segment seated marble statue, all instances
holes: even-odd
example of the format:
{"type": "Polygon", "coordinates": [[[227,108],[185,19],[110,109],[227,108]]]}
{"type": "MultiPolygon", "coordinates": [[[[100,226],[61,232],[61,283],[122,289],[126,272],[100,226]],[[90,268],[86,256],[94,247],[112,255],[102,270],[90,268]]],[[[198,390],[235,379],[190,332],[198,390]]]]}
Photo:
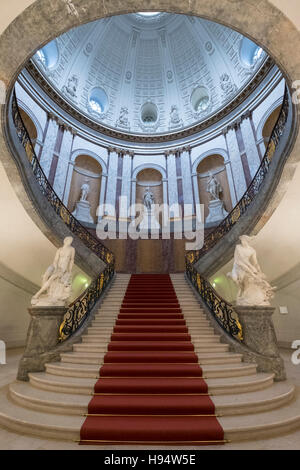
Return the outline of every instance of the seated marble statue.
{"type": "Polygon", "coordinates": [[[239,290],[237,296],[236,304],[242,306],[270,306],[270,301],[274,296],[274,290],[268,282],[265,275],[262,271],[257,260],[256,250],[249,244],[254,237],[244,235],[239,237],[241,243],[236,246],[234,256],[234,263],[232,272],[227,274],[237,285],[239,290]]]}
{"type": "Polygon", "coordinates": [[[75,249],[71,246],[73,241],[73,237],[66,237],[62,248],[58,249],[53,264],[49,266],[42,278],[42,287],[33,297],[31,301],[32,306],[68,306],[72,288],[71,283],[71,276],[75,255],[75,249]]]}

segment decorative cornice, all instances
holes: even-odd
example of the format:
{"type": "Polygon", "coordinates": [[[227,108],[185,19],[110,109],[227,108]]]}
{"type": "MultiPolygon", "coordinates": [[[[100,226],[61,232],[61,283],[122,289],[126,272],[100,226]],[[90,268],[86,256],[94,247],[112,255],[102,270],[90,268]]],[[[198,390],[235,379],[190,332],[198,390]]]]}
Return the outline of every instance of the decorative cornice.
{"type": "Polygon", "coordinates": [[[31,76],[56,104],[75,119],[95,131],[113,138],[134,143],[162,143],[186,138],[203,131],[224,118],[241,104],[257,87],[264,79],[275,64],[272,58],[268,57],[251,82],[241,91],[237,97],[217,113],[206,120],[192,127],[185,129],[173,133],[157,135],[141,135],[126,133],[110,128],[104,126],[91,120],[76,109],[58,94],[36,67],[32,61],[29,61],[26,66],[26,69],[31,76]]]}

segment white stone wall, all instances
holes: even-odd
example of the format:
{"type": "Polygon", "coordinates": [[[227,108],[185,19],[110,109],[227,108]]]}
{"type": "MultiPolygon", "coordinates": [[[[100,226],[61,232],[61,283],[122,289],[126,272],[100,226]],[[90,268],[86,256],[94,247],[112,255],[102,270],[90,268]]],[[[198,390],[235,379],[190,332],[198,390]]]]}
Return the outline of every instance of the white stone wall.
{"type": "MultiPolygon", "coordinates": [[[[275,84],[273,75],[273,83],[267,83],[257,91],[257,96],[251,98],[250,102],[251,106],[238,109],[225,119],[224,123],[207,130],[203,133],[177,143],[163,144],[140,144],[118,142],[74,123],[64,121],[61,116],[56,116],[53,106],[49,115],[50,101],[37,103],[35,95],[24,81],[17,85],[16,89],[19,105],[26,111],[37,126],[41,151],[40,162],[47,176],[49,175],[54,153],[58,159],[54,180],[54,188],[65,203],[68,203],[74,163],[77,156],[83,154],[96,159],[102,167],[102,178],[100,204],[117,205],[117,201],[118,155],[122,155],[123,162],[121,195],[127,196],[129,205],[135,203],[136,191],[136,179],[139,171],[148,168],[155,168],[162,173],[163,200],[170,205],[177,204],[180,197],[179,188],[182,188],[183,202],[189,204],[200,204],[198,186],[197,167],[203,159],[215,154],[223,156],[229,187],[232,206],[234,207],[247,188],[245,169],[242,162],[242,155],[246,154],[247,163],[251,178],[255,175],[265,150],[261,140],[263,126],[269,116],[282,102],[284,91],[284,82],[279,74],[275,84]],[[59,127],[64,129],[59,153],[54,152],[59,127]],[[180,162],[176,164],[178,157],[180,162]]],[[[125,208],[122,208],[122,216],[125,214],[125,208]]],[[[180,213],[170,215],[176,218],[180,213]]]]}

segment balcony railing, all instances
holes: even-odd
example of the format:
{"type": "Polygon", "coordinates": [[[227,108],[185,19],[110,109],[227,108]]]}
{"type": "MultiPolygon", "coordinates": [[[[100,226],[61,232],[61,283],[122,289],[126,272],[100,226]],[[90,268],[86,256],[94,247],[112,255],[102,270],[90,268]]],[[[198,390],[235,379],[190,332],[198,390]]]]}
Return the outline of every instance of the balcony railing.
{"type": "Polygon", "coordinates": [[[115,257],[113,253],[108,249],[83,226],[70,212],[60,199],[49,182],[38,160],[34,147],[20,113],[15,93],[14,91],[12,102],[12,111],[13,121],[16,129],[17,135],[25,151],[33,172],[42,194],[44,195],[54,211],[62,220],[71,232],[76,236],[99,258],[106,264],[105,270],[97,276],[97,277],[79,298],[71,304],[59,331],[59,341],[64,341],[70,337],[82,326],[84,322],[89,316],[95,304],[104,292],[107,287],[114,276],[115,257]]]}
{"type": "Polygon", "coordinates": [[[287,88],[286,88],[283,102],[279,116],[268,143],[264,157],[262,160],[257,172],[245,193],[238,203],[225,219],[212,231],[205,237],[203,246],[201,249],[194,251],[190,251],[186,253],[186,264],[194,264],[217,244],[237,223],[246,212],[255,199],[261,188],[269,171],[272,161],[272,159],[284,132],[289,110],[289,97],[287,88]]]}

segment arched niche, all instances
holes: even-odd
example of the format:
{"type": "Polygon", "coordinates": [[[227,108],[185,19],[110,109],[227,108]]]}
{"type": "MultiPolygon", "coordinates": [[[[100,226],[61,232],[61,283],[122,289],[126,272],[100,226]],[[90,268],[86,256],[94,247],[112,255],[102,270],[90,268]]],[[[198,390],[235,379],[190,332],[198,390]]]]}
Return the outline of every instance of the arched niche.
{"type": "Polygon", "coordinates": [[[163,194],[162,177],[161,173],[157,170],[152,168],[148,168],[140,171],[137,175],[137,184],[136,199],[136,203],[143,204],[143,199],[146,188],[149,187],[154,196],[155,200],[155,204],[163,204],[163,194]]]}
{"type": "Polygon", "coordinates": [[[204,214],[205,220],[209,213],[208,204],[211,199],[209,194],[207,191],[207,186],[209,179],[209,172],[213,172],[212,173],[221,185],[223,190],[219,198],[223,201],[226,212],[230,212],[232,209],[232,203],[230,194],[230,190],[223,156],[216,154],[212,154],[203,159],[197,166],[198,184],[199,195],[200,203],[204,205],[204,214]]]}
{"type": "Polygon", "coordinates": [[[91,215],[96,224],[97,216],[97,210],[99,205],[101,186],[102,166],[94,158],[88,155],[80,155],[75,158],[68,203],[68,207],[71,212],[75,211],[76,203],[80,198],[82,185],[86,182],[88,182],[90,186],[90,191],[88,196],[88,200],[91,206],[91,215]]]}
{"type": "Polygon", "coordinates": [[[281,105],[280,105],[270,114],[268,118],[267,118],[262,130],[262,136],[264,140],[265,145],[267,146],[273,130],[279,117],[279,116],[281,109],[281,105]]]}
{"type": "Polygon", "coordinates": [[[20,107],[19,106],[20,113],[25,126],[27,130],[33,145],[35,145],[38,135],[37,129],[33,121],[29,115],[20,107]]]}

